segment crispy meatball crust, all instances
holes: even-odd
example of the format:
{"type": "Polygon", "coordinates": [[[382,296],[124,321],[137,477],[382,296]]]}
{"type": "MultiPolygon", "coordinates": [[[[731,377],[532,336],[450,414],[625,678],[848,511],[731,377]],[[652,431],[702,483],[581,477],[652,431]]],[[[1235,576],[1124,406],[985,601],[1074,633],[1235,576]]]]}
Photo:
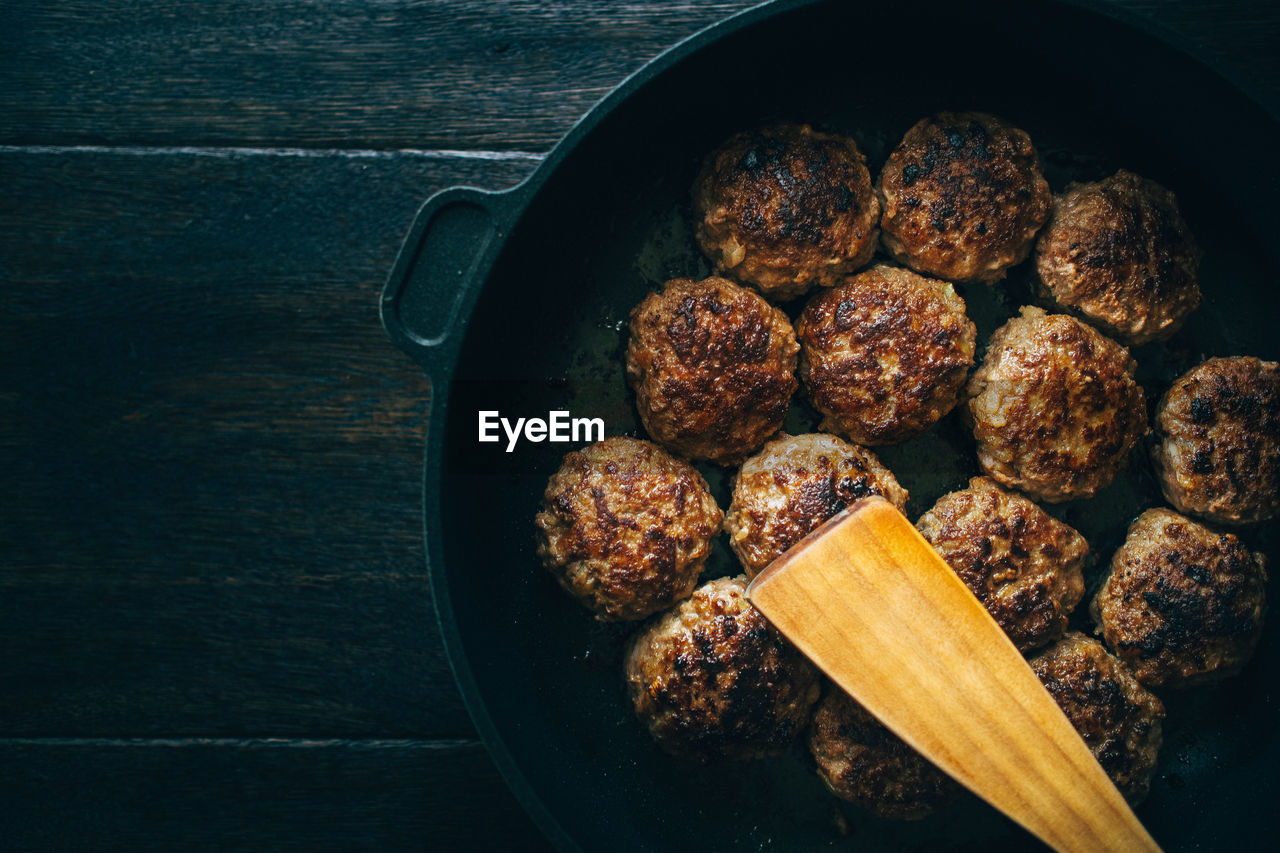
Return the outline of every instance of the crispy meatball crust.
{"type": "Polygon", "coordinates": [[[799,296],[815,284],[830,285],[837,277],[869,263],[877,245],[880,209],[863,156],[853,139],[815,131],[804,125],[778,125],[736,135],[709,157],[696,182],[693,197],[697,241],[718,272],[755,286],[769,299],[784,300],[799,296]]]}
{"type": "Polygon", "coordinates": [[[898,443],[924,432],[957,404],[974,357],[976,328],[966,315],[964,303],[951,284],[888,265],[877,265],[812,298],[796,323],[801,346],[800,375],[813,406],[825,415],[821,428],[840,433],[856,443],[871,446],[898,443]]]}
{"type": "Polygon", "coordinates": [[[1049,223],[1037,240],[1035,258],[1041,296],[1062,309],[1098,326],[1109,335],[1132,346],[1169,338],[1201,301],[1197,277],[1201,252],[1180,214],[1175,195],[1158,184],[1123,170],[1097,183],[1070,184],[1063,194],[1055,197],[1049,223]]]}
{"type": "Polygon", "coordinates": [[[634,620],[648,616],[688,596],[694,588],[723,517],[700,472],[650,442],[624,437],[612,437],[579,451],[570,452],[545,488],[541,510],[536,517],[539,557],[563,588],[604,621],[634,620]]]}
{"type": "Polygon", "coordinates": [[[1083,569],[1089,550],[1085,539],[1073,528],[1053,518],[1025,497],[1005,490],[988,477],[972,478],[968,488],[942,496],[918,521],[916,527],[984,605],[1021,651],[1027,652],[1058,638],[1064,633],[1071,612],[1084,595],[1083,569]]]}
{"type": "Polygon", "coordinates": [[[1039,158],[1027,134],[986,113],[941,113],[914,125],[889,157],[879,177],[877,189],[882,202],[882,244],[900,262],[924,274],[964,283],[992,283],[1003,278],[1009,268],[1028,257],[1036,234],[1050,216],[1051,192],[1041,172],[1039,158]]]}
{"type": "Polygon", "coordinates": [[[872,451],[853,445],[833,435],[816,433],[776,438],[743,463],[736,476],[731,503],[724,524],[731,547],[749,577],[753,577],[826,520],[850,504],[870,495],[882,495],[902,511],[909,495],[872,451]]]}
{"type": "Polygon", "coordinates": [[[1267,578],[1264,555],[1250,551],[1235,535],[1216,532],[1168,509],[1148,509],[1130,526],[1124,543],[1113,557],[1109,572],[1090,608],[1107,643],[1146,685],[1186,686],[1218,680],[1238,672],[1252,654],[1261,633],[1266,609],[1265,587],[1267,578]]]}
{"type": "Polygon", "coordinates": [[[746,599],[746,578],[742,576],[714,580],[696,589],[690,598],[658,617],[630,642],[625,661],[627,683],[636,713],[665,752],[693,757],[744,759],[780,753],[802,733],[820,691],[818,671],[778,633],[746,599]]]}
{"type": "Polygon", "coordinates": [[[1218,523],[1235,525],[1263,521],[1280,515],[1280,365],[1250,357],[1212,358],[1176,380],[1158,403],[1155,419],[1156,444],[1153,448],[1153,460],[1166,499],[1180,510],[1218,523]]]}
{"type": "Polygon", "coordinates": [[[1127,350],[1080,321],[1066,315],[1051,315],[1029,305],[992,335],[983,363],[969,381],[967,415],[978,443],[978,460],[984,472],[1003,484],[1050,502],[1090,497],[1110,482],[1126,461],[1128,453],[1147,431],[1145,397],[1134,378],[1135,364],[1127,350]]]}
{"type": "Polygon", "coordinates": [[[836,796],[859,805],[884,818],[921,819],[959,791],[957,784],[885,727],[863,707],[837,686],[830,683],[814,715],[808,734],[808,748],[816,763],[819,776],[836,796]]]}
{"type": "Polygon", "coordinates": [[[1132,804],[1140,802],[1148,793],[1162,739],[1162,720],[1166,714],[1161,701],[1139,683],[1123,663],[1107,652],[1101,642],[1077,632],[1070,632],[1054,645],[1029,661],[1032,668],[1071,722],[1124,797],[1132,804]]]}
{"type": "Polygon", "coordinates": [[[702,280],[678,279],[667,282],[662,293],[650,293],[631,313],[626,369],[642,422],[650,435],[677,455],[724,464],[737,464],[781,428],[798,381],[795,376],[799,346],[788,317],[755,293],[720,277],[702,280]]]}

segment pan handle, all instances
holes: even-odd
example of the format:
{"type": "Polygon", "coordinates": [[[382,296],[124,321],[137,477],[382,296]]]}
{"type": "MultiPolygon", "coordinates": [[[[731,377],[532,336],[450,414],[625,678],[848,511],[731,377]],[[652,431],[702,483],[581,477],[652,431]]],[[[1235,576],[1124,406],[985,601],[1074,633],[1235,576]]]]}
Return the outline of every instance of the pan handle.
{"type": "Polygon", "coordinates": [[[480,284],[485,279],[510,228],[524,205],[524,183],[506,191],[494,191],[462,186],[445,189],[430,197],[420,208],[402,246],[384,288],[380,305],[381,322],[392,341],[427,370],[433,380],[443,379],[450,370],[458,345],[459,319],[469,314],[480,284]]]}

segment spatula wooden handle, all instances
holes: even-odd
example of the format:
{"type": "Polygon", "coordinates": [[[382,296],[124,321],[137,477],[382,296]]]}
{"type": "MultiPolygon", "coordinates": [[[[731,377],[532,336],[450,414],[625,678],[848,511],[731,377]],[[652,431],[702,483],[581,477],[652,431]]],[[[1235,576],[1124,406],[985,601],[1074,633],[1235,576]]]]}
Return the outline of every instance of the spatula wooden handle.
{"type": "Polygon", "coordinates": [[[769,620],[837,683],[888,727],[937,766],[1058,851],[1159,851],[1157,847],[1066,717],[1018,651],[983,606],[910,523],[889,502],[877,497],[862,501],[824,525],[755,578],[748,589],[748,598],[769,620]]]}

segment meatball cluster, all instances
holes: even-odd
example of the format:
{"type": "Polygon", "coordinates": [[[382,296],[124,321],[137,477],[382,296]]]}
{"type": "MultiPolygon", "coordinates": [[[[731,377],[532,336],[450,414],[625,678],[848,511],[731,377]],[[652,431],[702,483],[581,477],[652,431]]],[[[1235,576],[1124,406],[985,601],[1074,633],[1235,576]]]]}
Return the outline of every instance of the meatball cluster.
{"type": "Polygon", "coordinates": [[[925,817],[959,790],[958,785],[890,731],[855,700],[835,685],[829,685],[814,714],[808,737],[808,747],[820,777],[835,795],[865,808],[881,817],[900,819],[917,819],[925,817]]]}
{"type": "Polygon", "coordinates": [[[1177,509],[1217,523],[1235,525],[1269,520],[1280,514],[1280,364],[1244,357],[1210,359],[1177,379],[1159,401],[1154,421],[1157,440],[1152,456],[1166,499],[1177,509]]]}
{"type": "Polygon", "coordinates": [[[1134,377],[1136,367],[1127,350],[1071,316],[1047,314],[1036,307],[1023,307],[1020,316],[1011,319],[992,335],[983,363],[970,379],[967,414],[973,425],[981,468],[999,482],[1051,503],[1089,497],[1110,483],[1135,445],[1147,432],[1145,396],[1134,377]]]}
{"type": "MultiPolygon", "coordinates": [[[[747,582],[837,513],[864,497],[880,494],[904,512],[909,493],[871,449],[915,439],[956,408],[972,430],[982,475],[936,501],[915,526],[1006,632],[1125,797],[1134,804],[1148,794],[1166,709],[1148,689],[1214,681],[1241,670],[1257,645],[1266,613],[1266,560],[1239,539],[1167,509],[1149,509],[1133,522],[1089,608],[1101,640],[1069,630],[1070,615],[1083,599],[1089,546],[1081,534],[1037,505],[1090,498],[1109,485],[1148,432],[1146,400],[1129,349],[1173,336],[1200,303],[1198,247],[1168,189],[1127,171],[1051,194],[1028,134],[989,114],[944,112],[915,124],[888,157],[875,183],[854,140],[799,124],[776,124],[735,135],[706,158],[692,188],[694,236],[715,275],[671,280],[632,309],[624,369],[647,440],[616,437],[569,454],[548,483],[537,519],[539,557],[564,588],[602,621],[647,620],[627,643],[622,664],[633,710],[661,750],[697,759],[750,759],[783,753],[804,734],[817,773],[833,793],[882,817],[920,819],[960,788],[840,689],[819,673],[746,599],[747,582]],[[976,371],[977,332],[956,286],[994,284],[1033,252],[1040,307],[1024,306],[992,334],[976,371]],[[745,574],[698,584],[715,538],[722,529],[745,574]],[[802,385],[824,432],[783,433],[792,396],[802,385]],[[725,466],[733,480],[726,514],[692,462],[725,466]],[[818,288],[805,305],[776,307],[818,288]]],[[[1176,380],[1156,405],[1152,461],[1167,500],[1179,510],[1214,524],[1251,524],[1280,516],[1280,366],[1254,358],[1212,358],[1176,380]]]]}
{"type": "Polygon", "coordinates": [[[1163,703],[1139,683],[1131,672],[1097,640],[1076,632],[1071,632],[1028,663],[1086,743],[1099,763],[1126,799],[1133,804],[1140,802],[1148,793],[1162,739],[1163,703]]]}
{"type": "Polygon", "coordinates": [[[880,206],[862,153],[851,138],[815,131],[805,125],[778,125],[738,134],[710,156],[696,182],[693,197],[697,241],[718,272],[755,286],[768,298],[784,301],[801,295],[815,284],[830,285],[841,275],[865,265],[874,253],[879,233],[880,206]]]}
{"type": "Polygon", "coordinates": [[[625,668],[629,692],[636,712],[660,746],[668,752],[691,757],[745,759],[780,753],[802,734],[820,692],[819,672],[797,650],[784,640],[746,599],[746,577],[716,579],[696,589],[690,598],[665,613],[634,638],[626,653],[625,668]]]}
{"type": "Polygon", "coordinates": [[[1266,609],[1266,569],[1263,554],[1250,551],[1235,535],[1216,532],[1168,509],[1148,509],[1132,524],[1090,609],[1106,642],[1130,666],[1138,679],[1148,686],[1183,686],[1214,681],[1238,672],[1252,654],[1261,633],[1266,609]]]}
{"type": "Polygon", "coordinates": [[[723,524],[731,547],[749,577],[753,577],[834,514],[860,499],[872,495],[882,495],[902,511],[909,495],[873,453],[830,434],[808,434],[797,436],[784,436],[767,443],[761,451],[744,462],[736,476],[731,503],[723,524]]]}
{"type": "Polygon", "coordinates": [[[661,293],[651,293],[631,312],[626,371],[644,427],[652,437],[677,455],[724,464],[737,464],[781,428],[797,381],[795,375],[799,346],[788,317],[755,293],[725,279],[713,277],[701,281],[678,279],[667,282],[661,293]]]}
{"type": "Polygon", "coordinates": [[[568,455],[548,483],[535,521],[539,534],[538,555],[563,588],[604,621],[639,620],[686,597],[692,592],[722,521],[722,514],[699,471],[649,442],[625,437],[613,437],[568,455]]]}
{"type": "Polygon", "coordinates": [[[1072,184],[1054,200],[1051,219],[1037,241],[1035,259],[1041,295],[1061,309],[1079,316],[1121,341],[1134,346],[1170,337],[1201,302],[1197,276],[1201,252],[1182,218],[1174,194],[1154,182],[1123,170],[1096,183],[1072,184]]]}
{"type": "Polygon", "coordinates": [[[796,325],[801,347],[800,375],[813,406],[825,415],[821,428],[843,434],[859,444],[878,445],[898,443],[925,431],[958,404],[974,356],[976,328],[966,315],[964,303],[951,284],[891,266],[879,265],[819,294],[806,305],[796,325]]]}
{"type": "Polygon", "coordinates": [[[1037,231],[1047,222],[1051,208],[1051,193],[1041,171],[1039,158],[1027,134],[993,116],[976,112],[955,113],[945,112],[919,122],[909,130],[885,163],[877,187],[884,209],[881,223],[883,247],[899,262],[919,272],[957,282],[990,284],[1004,278],[1008,269],[1029,256],[1037,231]]]}
{"type": "Polygon", "coordinates": [[[945,495],[916,522],[919,530],[989,611],[1012,641],[1024,652],[1044,645],[1064,634],[1070,614],[1084,595],[1083,568],[1089,551],[1086,541],[1077,531],[1053,518],[1025,497],[1003,489],[989,477],[972,478],[968,488],[945,495]]]}

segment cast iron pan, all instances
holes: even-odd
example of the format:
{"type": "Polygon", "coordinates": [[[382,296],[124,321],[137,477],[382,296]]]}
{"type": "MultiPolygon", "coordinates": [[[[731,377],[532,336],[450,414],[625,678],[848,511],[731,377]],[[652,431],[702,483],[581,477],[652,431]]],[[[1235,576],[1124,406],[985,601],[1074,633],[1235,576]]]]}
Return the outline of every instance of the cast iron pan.
{"type": "MultiPolygon", "coordinates": [[[[608,434],[641,434],[624,378],[622,360],[628,309],[668,278],[710,271],[691,240],[687,197],[701,158],[733,132],[775,119],[800,120],[855,136],[874,174],[910,124],[937,109],[979,109],[1000,114],[1032,135],[1054,190],[1125,167],[1172,187],[1205,251],[1202,307],[1171,342],[1134,351],[1151,403],[1176,375],[1210,355],[1280,356],[1277,334],[1277,120],[1226,80],[1154,36],[1087,7],[997,2],[982,4],[782,2],[748,12],[687,40],[625,83],[579,124],[527,182],[506,193],[453,188],[429,200],[414,223],[383,296],[383,318],[391,338],[423,364],[434,382],[423,495],[430,576],[442,630],[462,693],[499,768],[545,833],[564,850],[1036,849],[1037,843],[986,806],[967,796],[921,823],[882,822],[830,797],[797,750],[778,760],[729,765],[695,765],[660,753],[633,717],[622,686],[620,650],[634,626],[601,625],[561,592],[534,557],[533,521],[543,486],[571,445],[522,442],[515,451],[477,442],[477,410],[493,409],[509,417],[545,416],[551,409],[605,419],[608,434]]],[[[1277,635],[1272,625],[1246,672],[1216,688],[1162,693],[1168,707],[1165,742],[1151,796],[1138,813],[1166,850],[1258,848],[1269,825],[1280,754],[1272,689],[1278,678],[1277,635]]],[[[971,441],[953,414],[929,434],[880,454],[911,493],[912,519],[977,471],[971,441]]],[[[1134,515],[1162,501],[1141,450],[1120,478],[1095,499],[1051,508],[1087,536],[1095,555],[1087,596],[1134,515]]],[[[1031,295],[1025,264],[1001,285],[960,287],[982,340],[1031,295]]],[[[794,433],[814,427],[814,415],[798,397],[787,426],[794,433]]],[[[720,540],[706,576],[739,571],[720,540]]],[[[704,466],[722,507],[728,504],[726,472],[704,466]]],[[[1246,534],[1253,544],[1275,554],[1275,525],[1246,534]]]]}

